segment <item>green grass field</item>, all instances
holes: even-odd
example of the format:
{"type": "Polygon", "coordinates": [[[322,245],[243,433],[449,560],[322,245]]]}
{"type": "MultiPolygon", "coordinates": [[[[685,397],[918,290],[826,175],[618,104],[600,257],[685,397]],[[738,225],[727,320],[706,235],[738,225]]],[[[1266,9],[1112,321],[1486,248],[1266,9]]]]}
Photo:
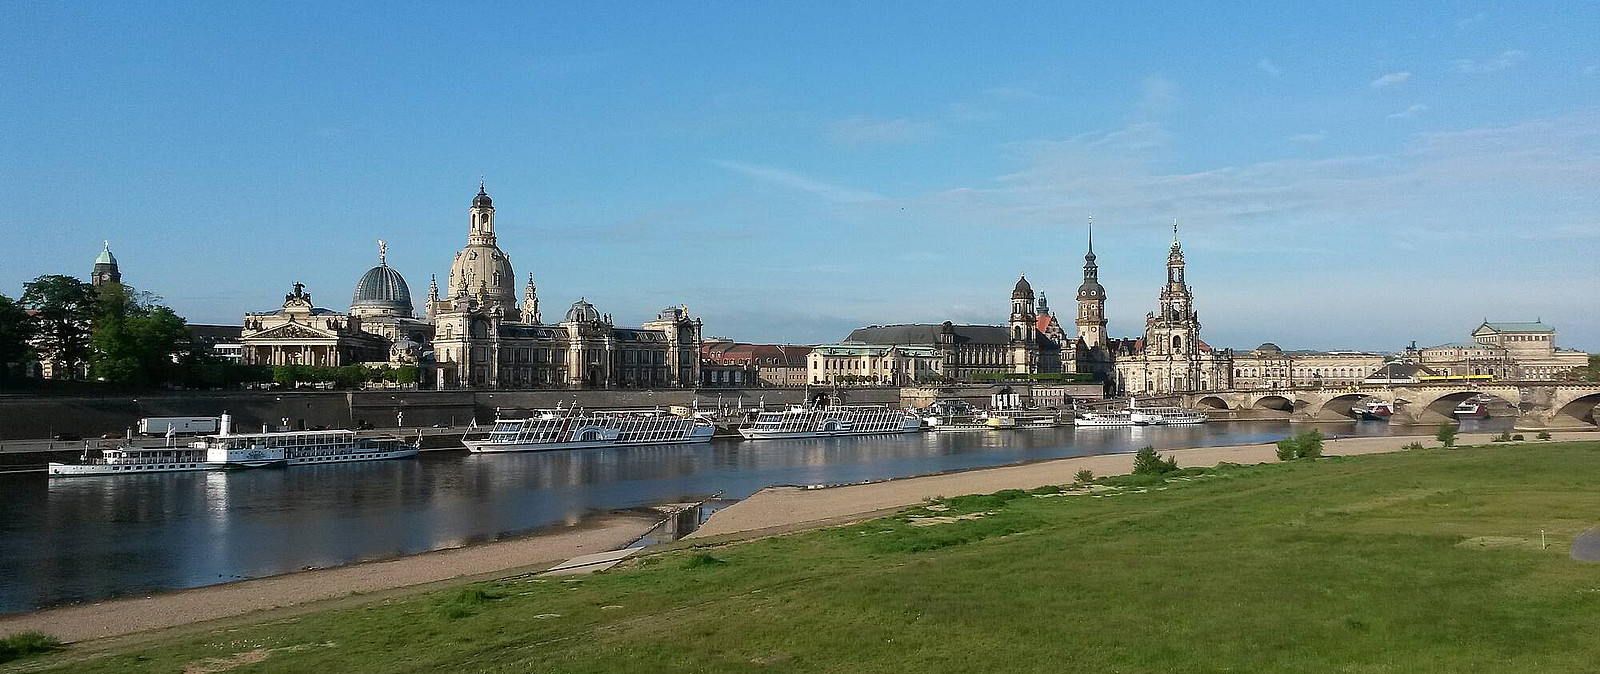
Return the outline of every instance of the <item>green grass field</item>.
{"type": "Polygon", "coordinates": [[[884,520],[721,547],[686,549],[647,557],[630,567],[573,580],[533,579],[492,583],[145,644],[108,654],[68,650],[15,663],[36,671],[115,672],[359,672],[444,671],[543,672],[1592,672],[1600,670],[1600,564],[1572,561],[1567,549],[1574,536],[1600,521],[1600,443],[1530,443],[1228,468],[1147,488],[1129,487],[1092,494],[1007,493],[955,498],[884,520]]]}

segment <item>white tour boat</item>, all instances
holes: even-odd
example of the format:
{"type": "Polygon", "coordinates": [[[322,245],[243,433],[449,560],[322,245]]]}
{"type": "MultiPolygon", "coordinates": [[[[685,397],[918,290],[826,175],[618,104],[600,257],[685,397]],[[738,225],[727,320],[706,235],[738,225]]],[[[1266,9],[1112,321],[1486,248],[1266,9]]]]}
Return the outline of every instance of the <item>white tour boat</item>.
{"type": "Polygon", "coordinates": [[[1146,423],[1143,425],[1182,425],[1201,424],[1209,422],[1210,417],[1202,412],[1175,407],[1150,407],[1146,408],[1138,408],[1137,414],[1142,415],[1146,423]]]}
{"type": "Polygon", "coordinates": [[[880,406],[846,406],[810,407],[797,405],[783,411],[760,413],[752,424],[739,430],[746,439],[798,438],[905,433],[918,431],[922,424],[921,419],[903,410],[880,406]]]}
{"type": "Polygon", "coordinates": [[[714,434],[715,426],[704,420],[655,411],[588,411],[572,409],[544,411],[528,418],[498,418],[485,436],[463,438],[463,444],[472,452],[483,453],[593,448],[619,446],[689,444],[709,442],[714,434]]]}
{"type": "Polygon", "coordinates": [[[1115,411],[1091,412],[1086,412],[1073,420],[1074,427],[1129,427],[1141,424],[1136,424],[1131,413],[1126,410],[1113,410],[1115,411]]]}
{"type": "Polygon", "coordinates": [[[88,448],[79,461],[71,463],[49,462],[48,473],[50,477],[57,477],[187,471],[216,469],[221,467],[208,461],[206,450],[189,447],[145,448],[130,446],[101,449],[98,457],[91,457],[88,448]]]}

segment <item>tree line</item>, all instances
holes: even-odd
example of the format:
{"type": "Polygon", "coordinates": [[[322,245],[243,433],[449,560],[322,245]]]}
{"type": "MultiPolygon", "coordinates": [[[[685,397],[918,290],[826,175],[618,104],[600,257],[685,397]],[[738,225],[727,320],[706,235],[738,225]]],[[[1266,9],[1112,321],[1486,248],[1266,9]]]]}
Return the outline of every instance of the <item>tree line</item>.
{"type": "Polygon", "coordinates": [[[368,382],[417,383],[419,372],[415,366],[389,367],[346,366],[341,368],[249,365],[222,358],[195,340],[188,324],[156,295],[119,283],[91,284],[67,275],[43,275],[24,285],[22,295],[15,300],[0,293],[0,382],[13,382],[30,376],[37,362],[50,362],[55,378],[80,379],[132,387],[232,388],[248,384],[273,384],[284,386],[326,382],[341,388],[356,388],[368,382]]]}

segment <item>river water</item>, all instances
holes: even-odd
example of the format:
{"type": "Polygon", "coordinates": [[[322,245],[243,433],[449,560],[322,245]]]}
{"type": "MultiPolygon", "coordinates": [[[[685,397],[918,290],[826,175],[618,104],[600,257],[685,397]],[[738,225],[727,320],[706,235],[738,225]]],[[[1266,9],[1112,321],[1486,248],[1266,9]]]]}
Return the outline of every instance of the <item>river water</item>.
{"type": "MultiPolygon", "coordinates": [[[[411,554],[508,537],[579,521],[585,514],[671,502],[694,501],[714,495],[737,500],[769,485],[841,484],[1062,457],[1134,451],[1145,445],[1166,448],[1272,442],[1295,431],[1286,420],[1166,427],[957,432],[805,440],[717,441],[705,445],[474,455],[462,451],[428,452],[417,459],[270,469],[48,479],[44,474],[0,475],[0,614],[183,588],[411,554]]],[[[1392,430],[1382,421],[1318,425],[1328,435],[1387,435],[1392,430]]]]}

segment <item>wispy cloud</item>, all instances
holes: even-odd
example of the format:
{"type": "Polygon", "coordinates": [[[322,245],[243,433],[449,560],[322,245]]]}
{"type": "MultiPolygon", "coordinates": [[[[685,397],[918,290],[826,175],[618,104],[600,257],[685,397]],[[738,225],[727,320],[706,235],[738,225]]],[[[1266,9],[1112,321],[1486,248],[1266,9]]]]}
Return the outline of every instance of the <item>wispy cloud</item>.
{"type": "Polygon", "coordinates": [[[1406,82],[1412,74],[1408,71],[1400,71],[1382,75],[1371,82],[1369,86],[1373,88],[1381,88],[1393,86],[1406,82]]]}
{"type": "Polygon", "coordinates": [[[1257,69],[1274,77],[1279,77],[1282,73],[1281,69],[1269,59],[1263,58],[1256,65],[1257,69]]]}
{"type": "Polygon", "coordinates": [[[1404,110],[1387,115],[1387,119],[1400,119],[1412,117],[1429,109],[1427,105],[1423,104],[1413,104],[1404,110]]]}
{"type": "Polygon", "coordinates": [[[1476,14],[1458,20],[1454,23],[1458,29],[1470,27],[1474,25],[1479,24],[1486,20],[1487,14],[1482,11],[1476,14]]]}
{"type": "Polygon", "coordinates": [[[843,145],[852,145],[907,142],[923,139],[937,134],[937,128],[933,123],[903,119],[876,119],[860,115],[836,121],[830,125],[826,135],[830,142],[843,145]]]}
{"type": "Polygon", "coordinates": [[[1141,95],[1135,106],[1135,110],[1138,114],[1146,116],[1156,116],[1176,108],[1180,103],[1178,85],[1172,80],[1159,75],[1154,75],[1144,79],[1141,84],[1141,95]]]}
{"type": "Polygon", "coordinates": [[[1590,65],[1582,68],[1582,73],[1586,76],[1593,76],[1600,73],[1600,65],[1590,65]]]}
{"type": "Polygon", "coordinates": [[[1478,74],[1500,72],[1508,69],[1525,60],[1528,56],[1525,52],[1518,50],[1508,50],[1495,57],[1482,61],[1476,61],[1468,59],[1459,59],[1454,62],[1454,67],[1457,72],[1468,74],[1478,74]]]}
{"type": "Polygon", "coordinates": [[[1298,134],[1291,136],[1290,140],[1303,143],[1316,143],[1325,140],[1329,135],[1326,130],[1320,130],[1313,133],[1298,134]]]}
{"type": "Polygon", "coordinates": [[[714,165],[736,172],[765,183],[813,194],[831,202],[842,203],[860,203],[883,200],[884,197],[868,191],[839,186],[816,180],[798,173],[779,168],[724,160],[712,160],[714,165]]]}

